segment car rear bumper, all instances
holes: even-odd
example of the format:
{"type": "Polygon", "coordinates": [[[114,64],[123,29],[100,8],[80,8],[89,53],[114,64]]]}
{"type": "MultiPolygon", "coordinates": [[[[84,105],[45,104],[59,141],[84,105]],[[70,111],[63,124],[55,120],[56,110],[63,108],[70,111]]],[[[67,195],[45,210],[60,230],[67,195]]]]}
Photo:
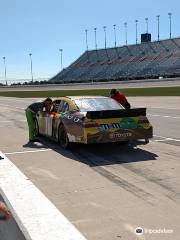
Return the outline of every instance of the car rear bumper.
{"type": "Polygon", "coordinates": [[[88,133],[85,132],[85,143],[89,144],[92,143],[100,143],[117,142],[133,140],[147,139],[145,140],[147,140],[153,137],[153,128],[151,127],[147,129],[140,128],[136,129],[120,129],[116,131],[112,131],[100,132],[94,134],[88,133]]]}

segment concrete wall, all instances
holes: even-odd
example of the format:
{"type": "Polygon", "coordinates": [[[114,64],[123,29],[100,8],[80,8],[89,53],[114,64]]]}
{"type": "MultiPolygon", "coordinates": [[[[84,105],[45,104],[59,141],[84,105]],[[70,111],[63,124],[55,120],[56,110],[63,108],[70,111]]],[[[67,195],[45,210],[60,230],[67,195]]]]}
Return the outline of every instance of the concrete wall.
{"type": "MultiPolygon", "coordinates": [[[[0,240],[25,240],[25,236],[24,238],[23,234],[19,228],[13,217],[10,220],[6,221],[0,221],[0,240]]],[[[4,201],[1,195],[0,196],[0,201],[1,201],[5,202],[4,201]]]]}

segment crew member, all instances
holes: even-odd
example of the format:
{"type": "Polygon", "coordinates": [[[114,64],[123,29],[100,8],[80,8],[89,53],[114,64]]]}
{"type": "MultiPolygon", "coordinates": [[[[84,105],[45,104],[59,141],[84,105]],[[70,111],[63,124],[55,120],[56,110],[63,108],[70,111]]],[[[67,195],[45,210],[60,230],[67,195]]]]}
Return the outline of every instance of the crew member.
{"type": "Polygon", "coordinates": [[[4,215],[0,216],[0,220],[8,220],[11,216],[11,215],[10,211],[4,203],[0,201],[0,214],[2,214],[4,215]]]}
{"type": "Polygon", "coordinates": [[[27,107],[26,111],[25,109],[27,121],[29,129],[29,141],[31,142],[35,142],[39,140],[37,138],[36,140],[35,131],[35,120],[36,114],[40,111],[46,110],[44,111],[49,112],[50,112],[52,101],[52,99],[51,98],[47,98],[42,102],[37,102],[33,103],[27,107]]]}
{"type": "Polygon", "coordinates": [[[122,105],[124,108],[129,109],[131,107],[129,102],[127,100],[124,94],[118,90],[116,89],[112,89],[110,93],[111,97],[112,98],[122,105]]]}

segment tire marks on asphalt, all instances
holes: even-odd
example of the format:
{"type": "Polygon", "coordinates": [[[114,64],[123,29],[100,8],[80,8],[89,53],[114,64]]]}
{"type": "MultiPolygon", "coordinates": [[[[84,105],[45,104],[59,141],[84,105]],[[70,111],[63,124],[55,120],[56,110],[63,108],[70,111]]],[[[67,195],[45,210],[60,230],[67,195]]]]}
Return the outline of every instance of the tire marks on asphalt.
{"type": "MultiPolygon", "coordinates": [[[[122,177],[125,174],[121,174],[121,170],[124,173],[123,169],[125,169],[132,173],[132,178],[134,174],[138,178],[148,182],[156,185],[164,189],[163,194],[164,196],[173,201],[180,206],[180,192],[174,188],[171,182],[172,177],[155,174],[153,174],[153,169],[142,169],[138,166],[130,163],[137,162],[139,154],[143,154],[143,152],[138,154],[137,149],[132,150],[132,152],[126,149],[121,151],[121,157],[117,153],[117,148],[115,153],[111,153],[111,160],[106,153],[107,148],[103,150],[105,150],[104,157],[101,151],[97,148],[90,149],[87,147],[84,149],[77,149],[72,153],[77,156],[80,161],[90,166],[95,171],[112,182],[141,199],[152,205],[154,205],[155,200],[157,200],[156,196],[148,191],[145,190],[141,187],[137,186],[138,182],[137,183],[130,181],[122,177]],[[120,165],[120,169],[116,168],[118,163],[120,165]],[[168,179],[171,181],[168,183],[168,179]],[[113,171],[116,170],[116,173],[113,171]]],[[[145,152],[147,158],[149,155],[145,152]]],[[[152,161],[153,157],[148,159],[152,161]]],[[[115,149],[110,149],[114,152],[115,149]]],[[[144,160],[143,158],[138,161],[144,160]]],[[[155,161],[155,155],[154,156],[155,161]]]]}
{"type": "Polygon", "coordinates": [[[174,201],[178,204],[180,205],[180,192],[177,192],[171,185],[167,183],[163,183],[164,180],[171,179],[167,176],[160,177],[156,175],[157,176],[152,176],[151,171],[151,170],[146,169],[141,169],[136,167],[129,164],[124,164],[123,167],[144,178],[150,182],[154,183],[158,185],[164,189],[168,192],[165,196],[174,201]]]}
{"type": "Polygon", "coordinates": [[[92,169],[97,172],[104,177],[108,179],[108,180],[122,188],[151,205],[155,205],[154,204],[155,197],[150,193],[141,188],[140,188],[134,184],[133,184],[108,170],[108,167],[102,166],[100,166],[102,161],[106,166],[106,164],[109,165],[110,163],[109,161],[101,158],[96,155],[92,154],[89,152],[82,151],[82,148],[80,152],[76,151],[76,154],[74,151],[73,154],[74,154],[84,163],[91,165],[92,169]]]}

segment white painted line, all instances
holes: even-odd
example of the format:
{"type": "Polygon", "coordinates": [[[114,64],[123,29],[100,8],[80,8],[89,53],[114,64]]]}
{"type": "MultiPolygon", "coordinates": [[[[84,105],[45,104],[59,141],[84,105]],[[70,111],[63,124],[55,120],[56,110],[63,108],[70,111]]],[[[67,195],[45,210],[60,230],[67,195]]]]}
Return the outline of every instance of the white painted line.
{"type": "Polygon", "coordinates": [[[23,119],[25,120],[22,119],[18,120],[19,119],[15,119],[13,120],[0,120],[0,123],[6,123],[18,121],[22,122],[26,122],[28,120],[23,119]]]}
{"type": "Polygon", "coordinates": [[[0,193],[10,209],[19,227],[24,235],[26,240],[86,240],[85,238],[69,221],[49,200],[39,189],[35,187],[31,181],[14,165],[5,155],[0,152],[0,156],[5,159],[0,160],[0,193]]]}
{"type": "MultiPolygon", "coordinates": [[[[178,139],[167,137],[157,135],[153,135],[154,137],[158,137],[164,139],[165,142],[166,141],[175,141],[180,142],[180,139],[178,139]]],[[[156,141],[160,141],[160,140],[153,140],[156,141]]],[[[162,141],[163,141],[162,139],[161,142],[162,141]]]]}
{"type": "Polygon", "coordinates": [[[4,104],[0,104],[1,107],[8,108],[9,110],[9,108],[13,110],[17,109],[20,110],[25,110],[25,108],[22,108],[10,105],[4,104]]]}
{"type": "Polygon", "coordinates": [[[6,102],[8,101],[6,100],[10,101],[8,100],[15,102],[19,102],[17,103],[22,102],[20,103],[25,102],[29,103],[33,101],[31,100],[36,100],[37,102],[37,98],[32,99],[34,98],[23,98],[9,97],[2,97],[1,95],[0,99],[6,102]]]}
{"type": "MultiPolygon", "coordinates": [[[[157,109],[170,110],[180,110],[180,108],[169,108],[163,107],[165,108],[161,107],[157,107],[153,106],[155,107],[147,106],[145,107],[148,109],[157,109]]],[[[144,105],[137,105],[139,106],[135,106],[133,107],[138,107],[143,108],[146,106],[144,105]]]]}
{"type": "Polygon", "coordinates": [[[169,118],[180,119],[180,117],[173,116],[165,115],[151,114],[146,114],[149,116],[158,117],[169,118]]]}
{"type": "Polygon", "coordinates": [[[163,142],[168,140],[166,139],[163,139],[159,140],[153,140],[156,142],[163,142]]]}
{"type": "Polygon", "coordinates": [[[162,136],[158,135],[153,135],[153,136],[166,139],[167,137],[162,136]]]}
{"type": "Polygon", "coordinates": [[[21,151],[11,152],[3,153],[6,155],[23,154],[30,153],[45,152],[53,150],[51,149],[47,148],[49,149],[43,149],[33,150],[21,151]]]}

